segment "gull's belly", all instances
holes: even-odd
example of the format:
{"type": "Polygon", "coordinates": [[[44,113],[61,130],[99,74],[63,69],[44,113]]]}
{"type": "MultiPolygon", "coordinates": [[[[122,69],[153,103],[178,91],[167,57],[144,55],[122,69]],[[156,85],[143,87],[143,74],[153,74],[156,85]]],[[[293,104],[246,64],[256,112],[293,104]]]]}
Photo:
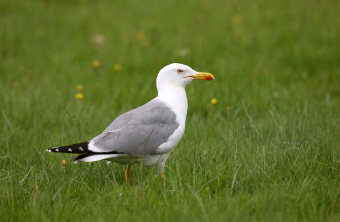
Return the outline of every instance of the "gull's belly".
{"type": "Polygon", "coordinates": [[[170,152],[167,153],[151,155],[142,155],[144,156],[136,155],[128,155],[124,154],[120,155],[116,155],[112,158],[109,158],[106,160],[118,163],[122,165],[142,164],[143,167],[151,167],[156,165],[160,167],[164,167],[164,164],[166,160],[170,154],[170,152]]]}

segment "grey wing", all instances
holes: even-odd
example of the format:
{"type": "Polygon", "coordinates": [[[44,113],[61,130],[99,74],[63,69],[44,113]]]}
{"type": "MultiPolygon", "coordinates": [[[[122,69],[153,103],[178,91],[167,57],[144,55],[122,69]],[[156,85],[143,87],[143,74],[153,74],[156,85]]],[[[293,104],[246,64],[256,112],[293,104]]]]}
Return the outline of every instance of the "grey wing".
{"type": "Polygon", "coordinates": [[[148,103],[136,109],[130,111],[120,116],[115,120],[110,125],[103,133],[93,139],[90,144],[94,146],[96,152],[113,152],[138,155],[145,154],[156,154],[157,147],[163,143],[167,142],[168,139],[178,127],[179,125],[176,121],[176,114],[169,108],[168,108],[164,102],[157,100],[153,100],[148,103]]]}

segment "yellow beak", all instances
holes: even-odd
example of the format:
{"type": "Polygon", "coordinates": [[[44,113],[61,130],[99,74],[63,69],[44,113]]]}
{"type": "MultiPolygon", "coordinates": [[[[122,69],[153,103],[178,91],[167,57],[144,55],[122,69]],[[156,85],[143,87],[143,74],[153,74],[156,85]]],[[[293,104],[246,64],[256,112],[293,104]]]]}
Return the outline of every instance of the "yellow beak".
{"type": "Polygon", "coordinates": [[[209,80],[207,81],[211,80],[215,80],[214,76],[212,74],[204,72],[197,72],[200,74],[189,76],[190,77],[191,77],[195,79],[202,80],[209,80]]]}

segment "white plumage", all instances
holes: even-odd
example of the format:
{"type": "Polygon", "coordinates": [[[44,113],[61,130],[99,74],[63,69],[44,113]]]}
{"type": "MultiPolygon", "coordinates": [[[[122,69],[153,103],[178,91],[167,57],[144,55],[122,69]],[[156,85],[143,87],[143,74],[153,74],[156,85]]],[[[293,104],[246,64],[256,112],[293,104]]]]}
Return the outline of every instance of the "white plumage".
{"type": "Polygon", "coordinates": [[[159,72],[156,82],[158,92],[158,96],[154,99],[142,106],[123,114],[116,119],[105,129],[103,133],[86,142],[48,149],[47,151],[52,152],[79,153],[78,157],[74,158],[75,162],[91,162],[101,160],[108,160],[122,164],[129,165],[126,173],[127,183],[130,175],[129,169],[131,164],[138,164],[142,162],[144,167],[150,167],[156,165],[163,171],[165,163],[170,154],[180,141],[184,133],[188,104],[185,87],[195,79],[214,80],[213,74],[198,72],[185,65],[174,63],[165,67],[159,72]]]}

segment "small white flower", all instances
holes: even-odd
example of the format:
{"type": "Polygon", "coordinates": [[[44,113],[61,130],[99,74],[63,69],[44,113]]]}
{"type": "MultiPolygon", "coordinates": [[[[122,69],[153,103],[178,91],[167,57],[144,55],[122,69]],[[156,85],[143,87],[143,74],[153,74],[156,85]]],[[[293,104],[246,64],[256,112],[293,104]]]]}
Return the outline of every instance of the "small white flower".
{"type": "Polygon", "coordinates": [[[95,44],[96,42],[96,44],[100,45],[104,43],[105,43],[105,37],[103,35],[99,34],[95,34],[94,36],[93,34],[93,40],[95,44]]]}
{"type": "Polygon", "coordinates": [[[179,56],[183,57],[187,55],[188,54],[188,50],[185,48],[180,50],[179,51],[179,56]]]}

